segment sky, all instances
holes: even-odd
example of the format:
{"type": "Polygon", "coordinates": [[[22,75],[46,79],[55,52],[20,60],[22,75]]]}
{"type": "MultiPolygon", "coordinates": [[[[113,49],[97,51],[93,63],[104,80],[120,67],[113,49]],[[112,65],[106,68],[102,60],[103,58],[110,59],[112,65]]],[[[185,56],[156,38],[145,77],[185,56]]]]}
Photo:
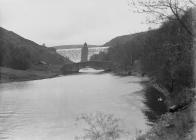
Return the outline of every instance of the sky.
{"type": "Polygon", "coordinates": [[[0,0],[0,26],[8,30],[13,31],[18,34],[39,44],[45,43],[47,47],[48,46],[52,46],[74,44],[82,44],[86,41],[88,44],[101,45],[108,41],[117,36],[122,35],[143,31],[148,29],[149,25],[145,24],[145,17],[139,14],[133,12],[131,8],[128,4],[128,0],[0,0]]]}

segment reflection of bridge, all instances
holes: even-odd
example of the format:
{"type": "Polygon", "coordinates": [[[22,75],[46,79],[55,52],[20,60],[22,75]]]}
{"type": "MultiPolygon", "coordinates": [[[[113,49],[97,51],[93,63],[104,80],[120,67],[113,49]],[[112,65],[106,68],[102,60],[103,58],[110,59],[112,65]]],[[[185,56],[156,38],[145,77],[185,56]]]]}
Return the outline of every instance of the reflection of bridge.
{"type": "Polygon", "coordinates": [[[89,61],[85,62],[81,62],[77,63],[65,64],[62,68],[62,70],[61,68],[63,74],[66,74],[79,72],[79,70],[86,67],[90,67],[96,69],[110,70],[112,65],[113,64],[109,61],[89,61]]]}

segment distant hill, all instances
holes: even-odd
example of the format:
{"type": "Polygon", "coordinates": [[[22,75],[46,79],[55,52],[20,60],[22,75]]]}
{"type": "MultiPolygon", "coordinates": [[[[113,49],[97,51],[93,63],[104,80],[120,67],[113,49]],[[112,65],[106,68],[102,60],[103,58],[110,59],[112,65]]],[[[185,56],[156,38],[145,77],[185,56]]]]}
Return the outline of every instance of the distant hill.
{"type": "Polygon", "coordinates": [[[1,27],[0,28],[0,48],[1,54],[0,52],[1,65],[5,66],[9,66],[11,59],[13,59],[14,55],[15,55],[19,55],[15,50],[19,50],[21,56],[28,56],[28,58],[31,64],[31,65],[35,65],[41,62],[43,62],[49,64],[62,64],[70,61],[57,53],[55,49],[48,48],[40,45],[30,40],[24,38],[11,31],[9,31],[1,27]],[[14,54],[14,50],[15,52],[15,54],[14,54]]]}
{"type": "MultiPolygon", "coordinates": [[[[59,49],[68,49],[81,48],[83,47],[83,44],[77,44],[75,45],[65,45],[55,46],[52,48],[59,49]]],[[[88,45],[89,48],[96,47],[100,47],[102,46],[94,45],[88,45]]]]}
{"type": "Polygon", "coordinates": [[[139,37],[140,36],[141,36],[147,32],[141,32],[139,33],[138,33],[126,35],[116,37],[103,45],[104,46],[114,46],[119,45],[119,46],[127,44],[127,43],[135,38],[139,37]]]}

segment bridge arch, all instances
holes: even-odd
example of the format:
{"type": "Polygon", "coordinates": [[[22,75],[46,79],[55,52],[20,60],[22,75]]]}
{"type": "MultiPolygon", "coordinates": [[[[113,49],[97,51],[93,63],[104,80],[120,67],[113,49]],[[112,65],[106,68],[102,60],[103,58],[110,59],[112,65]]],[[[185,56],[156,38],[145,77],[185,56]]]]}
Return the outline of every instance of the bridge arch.
{"type": "Polygon", "coordinates": [[[79,72],[79,70],[86,67],[90,67],[96,69],[110,70],[112,66],[112,63],[109,61],[87,61],[85,62],[73,63],[69,64],[65,64],[61,69],[62,73],[64,74],[75,73],[79,72]]]}

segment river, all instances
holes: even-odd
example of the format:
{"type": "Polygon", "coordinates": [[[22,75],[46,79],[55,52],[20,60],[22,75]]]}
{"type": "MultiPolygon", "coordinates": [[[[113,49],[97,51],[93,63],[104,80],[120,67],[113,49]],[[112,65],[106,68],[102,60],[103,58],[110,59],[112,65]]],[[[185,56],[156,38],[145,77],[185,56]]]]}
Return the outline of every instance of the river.
{"type": "Polygon", "coordinates": [[[75,74],[48,79],[0,84],[0,139],[17,140],[74,140],[74,137],[81,135],[84,133],[83,129],[86,125],[76,121],[77,117],[84,113],[86,114],[100,112],[107,114],[113,114],[115,118],[120,118],[120,127],[129,132],[131,137],[136,137],[138,130],[146,131],[149,127],[147,124],[148,120],[143,111],[147,108],[144,102],[144,95],[142,91],[143,87],[140,82],[144,79],[133,76],[120,77],[110,73],[106,73],[88,68],[89,69],[81,69],[79,74],[75,74]]]}
{"type": "Polygon", "coordinates": [[[99,73],[99,71],[95,71],[87,72],[85,69],[85,72],[79,74],[59,77],[50,79],[38,80],[34,81],[9,83],[0,85],[0,139],[4,138],[14,140],[72,140],[76,136],[82,133],[82,125],[77,125],[75,120],[81,113],[91,113],[100,112],[114,114],[115,117],[121,119],[124,128],[135,135],[136,130],[144,130],[147,128],[146,121],[147,121],[142,111],[146,107],[143,103],[143,94],[137,92],[143,88],[140,84],[141,79],[133,76],[123,77],[116,76],[108,73],[99,73]]]}

